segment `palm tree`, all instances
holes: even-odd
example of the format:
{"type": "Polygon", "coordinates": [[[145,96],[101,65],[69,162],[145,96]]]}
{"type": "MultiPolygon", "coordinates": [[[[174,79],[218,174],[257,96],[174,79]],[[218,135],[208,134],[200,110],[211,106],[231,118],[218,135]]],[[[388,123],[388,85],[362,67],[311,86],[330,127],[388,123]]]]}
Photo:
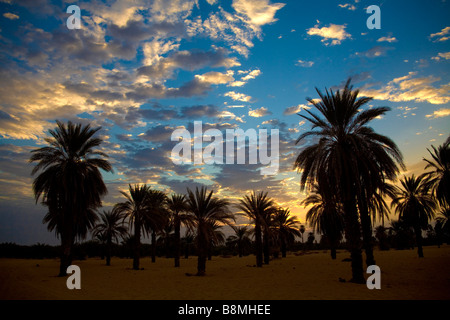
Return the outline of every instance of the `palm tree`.
{"type": "Polygon", "coordinates": [[[48,212],[42,221],[48,224],[49,231],[55,230],[56,235],[61,237],[61,245],[62,251],[59,276],[67,276],[67,268],[71,263],[71,250],[76,237],[85,238],[88,230],[92,228],[97,218],[95,211],[101,204],[101,198],[108,192],[99,169],[112,173],[112,167],[106,159],[107,155],[97,149],[103,141],[93,136],[102,128],[91,129],[90,125],[73,124],[70,120],[66,125],[57,120],[57,128],[49,131],[51,137],[45,139],[49,146],[33,150],[29,162],[39,162],[32,170],[32,176],[40,171],[39,175],[33,180],[33,190],[37,202],[42,195],[42,203],[48,207],[48,212]]]}
{"type": "Polygon", "coordinates": [[[278,208],[275,212],[273,216],[273,223],[272,227],[274,228],[280,242],[282,257],[286,257],[287,244],[293,242],[296,236],[301,236],[299,229],[297,228],[297,224],[299,224],[299,220],[296,217],[290,216],[290,210],[288,209],[278,208]]]}
{"type": "Polygon", "coordinates": [[[229,212],[228,207],[229,203],[225,200],[213,197],[213,191],[207,192],[207,188],[203,187],[200,189],[196,188],[195,193],[188,188],[187,191],[187,201],[188,211],[192,216],[192,223],[196,230],[196,235],[198,254],[197,276],[201,276],[205,275],[206,269],[207,247],[211,239],[211,226],[217,223],[230,224],[231,220],[234,220],[234,216],[229,212]]]}
{"type": "Polygon", "coordinates": [[[185,195],[179,194],[172,194],[167,200],[167,209],[171,212],[173,220],[175,236],[175,253],[174,257],[175,263],[175,267],[180,267],[181,242],[180,231],[181,224],[190,225],[192,220],[191,215],[186,214],[187,210],[187,203],[185,195]]]}
{"type": "MultiPolygon", "coordinates": [[[[395,143],[387,137],[376,133],[372,128],[367,125],[370,121],[385,114],[390,109],[386,107],[378,107],[362,110],[361,108],[373,99],[368,97],[358,98],[359,90],[352,90],[349,78],[343,90],[339,90],[335,93],[327,90],[325,95],[315,88],[321,99],[317,101],[310,98],[306,99],[321,113],[321,117],[307,110],[308,116],[299,114],[302,117],[312,123],[312,130],[304,133],[298,138],[297,143],[310,136],[317,137],[314,143],[301,151],[296,160],[294,166],[302,173],[300,182],[302,191],[307,186],[311,187],[316,183],[320,185],[322,196],[327,198],[337,194],[339,202],[343,205],[346,236],[351,254],[352,264],[352,282],[365,283],[363,274],[359,216],[363,224],[369,222],[367,206],[368,200],[379,186],[387,179],[394,180],[399,170],[396,163],[403,167],[402,156],[395,143]]],[[[364,233],[365,238],[372,236],[364,233]]],[[[364,228],[365,232],[371,228],[364,228]]]]}
{"type": "Polygon", "coordinates": [[[148,227],[158,225],[161,220],[160,215],[152,214],[153,204],[149,202],[150,188],[146,184],[142,185],[136,185],[133,187],[129,184],[129,194],[125,192],[121,191],[122,195],[124,195],[127,201],[116,204],[115,209],[119,212],[124,215],[124,219],[128,217],[129,228],[134,229],[133,262],[133,269],[139,271],[141,238],[141,232],[148,232],[148,227]]]}
{"type": "Polygon", "coordinates": [[[248,227],[247,226],[241,227],[235,226],[231,226],[231,227],[235,233],[235,234],[228,237],[228,240],[232,243],[237,245],[238,251],[238,256],[241,257],[243,256],[243,248],[245,243],[249,243],[249,237],[250,231],[248,227]]]}
{"type": "Polygon", "coordinates": [[[118,211],[113,209],[112,211],[104,211],[100,213],[101,223],[99,223],[94,227],[92,236],[95,237],[100,236],[106,243],[107,248],[106,253],[106,265],[110,266],[111,257],[112,249],[112,243],[114,239],[117,243],[119,237],[123,237],[127,234],[127,230],[123,223],[123,218],[122,214],[118,211]]]}
{"type": "Polygon", "coordinates": [[[342,205],[336,201],[336,197],[332,197],[331,199],[326,199],[320,192],[319,186],[316,184],[310,195],[301,202],[306,207],[310,205],[313,205],[308,211],[306,215],[306,219],[313,228],[313,230],[324,235],[328,239],[331,251],[331,258],[336,260],[336,250],[340,240],[341,241],[344,230],[344,216],[342,210],[342,205]]]}
{"type": "Polygon", "coordinates": [[[305,226],[304,225],[300,225],[300,226],[299,230],[301,234],[301,238],[302,244],[303,246],[304,238],[303,240],[303,235],[306,230],[305,226]]]}
{"type": "Polygon", "coordinates": [[[434,211],[436,208],[436,203],[434,198],[430,191],[430,186],[429,177],[427,178],[425,174],[417,177],[414,174],[410,177],[404,177],[401,181],[401,188],[397,187],[396,195],[392,200],[391,206],[395,207],[395,212],[399,214],[399,220],[401,220],[413,227],[416,238],[416,242],[418,249],[418,256],[423,258],[422,237],[422,229],[426,229],[428,225],[428,221],[434,217],[434,211]]]}
{"type": "Polygon", "coordinates": [[[220,229],[223,227],[216,221],[212,222],[208,228],[210,234],[209,237],[209,241],[207,250],[207,254],[208,260],[212,260],[212,250],[214,247],[225,243],[225,235],[220,229]]]}
{"type": "Polygon", "coordinates": [[[243,214],[247,216],[254,224],[254,229],[256,256],[256,267],[262,267],[263,261],[263,248],[261,238],[262,228],[265,228],[265,224],[266,220],[264,218],[274,212],[275,208],[274,201],[268,197],[267,192],[262,192],[256,194],[254,190],[250,196],[246,195],[241,199],[239,201],[238,208],[243,211],[243,214]]]}
{"type": "Polygon", "coordinates": [[[167,197],[164,192],[148,188],[147,191],[148,213],[144,222],[144,227],[147,233],[151,233],[152,244],[151,245],[151,255],[152,263],[156,262],[156,237],[157,233],[163,230],[164,226],[168,224],[170,219],[168,212],[166,208],[166,203],[167,197]]]}
{"type": "Polygon", "coordinates": [[[450,206],[450,135],[445,143],[437,148],[432,145],[433,152],[427,149],[431,156],[433,160],[428,160],[424,158],[427,163],[425,169],[431,168],[434,171],[427,172],[427,176],[430,177],[429,183],[433,186],[433,190],[435,195],[441,206],[446,207],[450,206]]]}

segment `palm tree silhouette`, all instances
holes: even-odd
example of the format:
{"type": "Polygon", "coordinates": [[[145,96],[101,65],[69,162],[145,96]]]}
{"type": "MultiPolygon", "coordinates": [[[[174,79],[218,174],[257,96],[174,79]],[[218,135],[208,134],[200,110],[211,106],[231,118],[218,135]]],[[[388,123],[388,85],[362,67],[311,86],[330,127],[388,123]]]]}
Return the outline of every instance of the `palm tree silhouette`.
{"type": "Polygon", "coordinates": [[[425,169],[432,169],[434,170],[426,173],[429,178],[429,183],[432,185],[435,196],[439,202],[442,207],[447,208],[450,206],[450,135],[444,144],[440,146],[436,147],[432,146],[433,152],[427,149],[431,156],[433,160],[422,159],[427,162],[425,169]]]}
{"type": "Polygon", "coordinates": [[[303,235],[306,230],[305,226],[304,225],[300,225],[300,226],[299,230],[301,234],[301,238],[302,244],[303,246],[304,238],[303,240],[303,235]]]}
{"type": "Polygon", "coordinates": [[[107,155],[97,149],[103,140],[93,137],[101,128],[92,129],[89,125],[74,124],[69,121],[67,125],[57,120],[57,128],[49,131],[51,138],[45,138],[48,146],[33,150],[29,162],[38,162],[32,171],[32,176],[40,171],[39,175],[33,180],[33,190],[37,202],[42,195],[42,203],[48,207],[48,212],[42,221],[48,224],[48,231],[54,231],[61,239],[62,256],[61,256],[59,276],[66,276],[68,267],[72,262],[71,251],[76,237],[85,238],[88,230],[92,228],[97,218],[95,211],[101,204],[101,198],[108,192],[99,169],[112,173],[112,167],[106,159],[107,155]]]}
{"type": "Polygon", "coordinates": [[[278,208],[274,213],[272,221],[272,227],[274,230],[280,243],[282,257],[286,257],[287,245],[288,243],[292,243],[295,239],[296,236],[301,236],[299,229],[296,227],[299,221],[296,217],[290,216],[290,210],[288,209],[278,208]]]}
{"type": "Polygon", "coordinates": [[[192,216],[192,223],[196,230],[196,235],[198,255],[197,276],[204,276],[206,271],[206,262],[208,246],[211,240],[212,231],[211,228],[215,223],[230,224],[231,220],[234,220],[234,216],[228,211],[229,202],[225,200],[213,197],[213,191],[207,192],[207,188],[203,187],[199,190],[197,186],[195,193],[188,188],[187,191],[187,201],[188,211],[192,216]]]}
{"type": "Polygon", "coordinates": [[[337,246],[342,238],[344,230],[344,215],[342,211],[342,205],[336,201],[336,197],[326,199],[320,192],[319,186],[316,184],[310,195],[301,202],[306,207],[312,204],[312,206],[308,211],[306,215],[306,219],[313,228],[313,230],[324,235],[328,239],[331,251],[331,258],[336,260],[336,252],[337,246]]]}
{"type": "Polygon", "coordinates": [[[260,191],[257,195],[254,190],[250,196],[246,195],[241,199],[239,201],[238,208],[243,211],[243,214],[249,218],[253,222],[254,226],[255,245],[256,253],[256,267],[262,267],[263,261],[263,245],[261,240],[262,232],[262,228],[267,229],[266,223],[267,221],[266,217],[271,215],[274,212],[276,208],[273,200],[268,197],[267,192],[260,191]]]}
{"type": "Polygon", "coordinates": [[[152,245],[151,243],[151,257],[152,263],[156,262],[156,237],[157,233],[163,230],[164,226],[169,223],[169,214],[166,208],[166,201],[167,197],[163,191],[147,188],[148,213],[144,222],[144,227],[148,234],[151,232],[152,245]]]}
{"type": "Polygon", "coordinates": [[[247,226],[241,227],[235,226],[231,226],[235,234],[228,237],[228,240],[232,243],[237,245],[238,251],[238,256],[241,257],[243,256],[243,248],[245,243],[249,243],[249,237],[250,231],[248,227],[247,226]]]}
{"type": "Polygon", "coordinates": [[[192,220],[192,216],[186,213],[188,208],[187,205],[186,196],[181,194],[172,194],[167,200],[167,207],[169,211],[172,215],[174,227],[175,237],[175,253],[174,257],[175,267],[180,267],[181,243],[180,230],[181,224],[191,225],[192,220]]]}
{"type": "Polygon", "coordinates": [[[116,204],[115,209],[124,215],[124,219],[128,218],[129,228],[134,230],[133,260],[133,270],[139,270],[140,258],[141,236],[141,232],[147,232],[151,226],[155,226],[161,223],[162,217],[154,212],[154,206],[150,201],[150,188],[145,184],[143,185],[136,185],[133,187],[129,184],[129,193],[121,191],[122,195],[126,198],[127,201],[116,204]]]}
{"type": "Polygon", "coordinates": [[[387,137],[375,133],[373,129],[367,126],[370,121],[385,114],[390,109],[386,107],[379,107],[362,110],[361,108],[373,99],[368,97],[358,98],[359,90],[352,90],[349,78],[343,90],[339,90],[335,93],[327,90],[325,96],[316,88],[321,100],[306,99],[321,113],[322,117],[318,116],[307,110],[308,116],[298,114],[302,117],[312,123],[312,130],[303,134],[297,139],[297,143],[310,136],[319,138],[315,143],[303,149],[298,156],[294,166],[302,173],[300,181],[302,191],[307,186],[311,187],[317,182],[321,189],[322,196],[328,198],[336,194],[343,206],[346,236],[351,254],[352,264],[352,281],[358,283],[365,283],[363,274],[359,216],[363,225],[364,237],[371,238],[371,234],[365,233],[372,229],[365,224],[370,223],[368,216],[368,200],[386,179],[394,180],[398,171],[397,163],[403,166],[401,153],[393,141],[387,137]]]}
{"type": "Polygon", "coordinates": [[[395,206],[395,212],[399,214],[399,220],[401,220],[413,227],[416,238],[416,242],[418,249],[418,256],[423,258],[422,237],[422,229],[425,230],[428,225],[428,221],[434,218],[434,211],[436,208],[436,203],[434,198],[430,191],[430,182],[426,175],[417,176],[416,178],[414,174],[410,177],[404,177],[401,181],[401,187],[397,187],[395,197],[392,199],[391,206],[395,206]]]}
{"type": "Polygon", "coordinates": [[[93,230],[92,237],[100,236],[106,243],[106,265],[110,267],[111,260],[112,248],[112,244],[113,240],[118,241],[119,237],[123,237],[127,234],[127,230],[123,223],[123,216],[116,208],[111,211],[104,211],[100,214],[100,218],[101,222],[96,224],[93,230]]]}

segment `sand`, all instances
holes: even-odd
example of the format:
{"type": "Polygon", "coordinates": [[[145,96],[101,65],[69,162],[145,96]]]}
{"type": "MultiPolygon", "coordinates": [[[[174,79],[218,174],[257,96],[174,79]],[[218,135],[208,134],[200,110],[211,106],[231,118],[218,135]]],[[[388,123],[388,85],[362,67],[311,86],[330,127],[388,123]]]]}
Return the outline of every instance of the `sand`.
{"type": "Polygon", "coordinates": [[[97,258],[72,262],[81,268],[81,290],[69,290],[66,286],[66,277],[56,277],[59,269],[59,259],[0,259],[0,299],[98,299],[196,300],[200,299],[225,300],[263,300],[346,299],[450,299],[450,245],[440,247],[424,247],[425,258],[419,259],[416,250],[391,251],[374,251],[377,264],[381,269],[381,290],[369,290],[365,285],[349,283],[351,275],[350,262],[341,260],[350,257],[346,251],[339,251],[336,261],[330,258],[329,252],[315,251],[302,255],[288,254],[287,258],[271,260],[269,265],[259,268],[254,267],[255,256],[239,257],[213,257],[212,261],[207,261],[206,269],[207,275],[203,277],[186,276],[186,273],[196,273],[197,258],[181,259],[181,268],[173,268],[173,259],[159,258],[153,264],[148,256],[141,259],[141,266],[144,270],[131,270],[132,260],[113,257],[111,266],[105,266],[105,261],[97,258]]]}

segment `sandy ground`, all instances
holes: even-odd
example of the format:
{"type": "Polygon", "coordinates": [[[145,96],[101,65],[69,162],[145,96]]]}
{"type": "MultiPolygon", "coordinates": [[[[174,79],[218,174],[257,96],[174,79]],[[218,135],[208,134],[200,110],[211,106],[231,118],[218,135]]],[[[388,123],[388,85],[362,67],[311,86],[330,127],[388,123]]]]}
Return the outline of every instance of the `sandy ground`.
{"type": "Polygon", "coordinates": [[[377,264],[381,269],[381,290],[369,290],[366,286],[339,281],[339,278],[350,280],[351,274],[350,263],[342,260],[350,256],[346,251],[340,251],[336,260],[331,259],[328,252],[313,252],[302,255],[289,254],[286,258],[273,260],[262,268],[255,268],[255,256],[226,258],[220,257],[213,257],[212,261],[207,261],[207,273],[205,277],[186,276],[186,273],[196,273],[196,257],[181,260],[181,268],[173,268],[173,259],[160,258],[153,264],[148,256],[141,259],[141,266],[144,270],[131,270],[132,260],[112,257],[112,266],[105,266],[105,260],[93,259],[72,262],[81,268],[81,290],[69,290],[66,286],[66,278],[57,276],[59,265],[59,260],[0,259],[0,299],[119,299],[184,300],[210,299],[214,300],[233,299],[253,300],[347,299],[450,299],[450,246],[424,248],[425,259],[418,259],[416,250],[374,252],[377,264]]]}

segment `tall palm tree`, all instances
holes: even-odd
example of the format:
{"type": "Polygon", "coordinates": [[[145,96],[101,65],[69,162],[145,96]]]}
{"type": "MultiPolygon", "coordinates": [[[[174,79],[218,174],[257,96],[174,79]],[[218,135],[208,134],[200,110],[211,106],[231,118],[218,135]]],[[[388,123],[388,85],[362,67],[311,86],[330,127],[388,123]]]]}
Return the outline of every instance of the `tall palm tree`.
{"type": "Polygon", "coordinates": [[[188,211],[192,216],[192,222],[196,229],[196,235],[198,254],[197,276],[201,276],[205,275],[206,269],[207,247],[211,239],[211,226],[217,223],[230,224],[234,217],[228,210],[229,202],[225,200],[213,197],[213,191],[207,192],[207,188],[203,187],[200,189],[196,188],[195,192],[187,188],[187,199],[188,211]]]}
{"type": "Polygon", "coordinates": [[[268,197],[268,193],[260,191],[257,195],[254,190],[250,196],[246,195],[241,199],[239,201],[238,207],[243,213],[246,216],[252,221],[254,225],[254,229],[256,256],[256,267],[262,267],[263,261],[263,246],[261,237],[262,235],[262,228],[265,228],[266,217],[275,211],[276,208],[273,200],[268,197]]]}
{"type": "Polygon", "coordinates": [[[153,263],[156,262],[156,237],[157,233],[163,230],[164,226],[168,224],[170,219],[166,206],[167,197],[163,191],[147,188],[148,213],[144,222],[144,227],[147,233],[151,233],[152,244],[151,245],[151,259],[153,263]]]}
{"type": "Polygon", "coordinates": [[[342,205],[336,201],[336,197],[326,199],[320,192],[319,186],[316,184],[310,195],[301,202],[306,207],[312,204],[312,206],[308,211],[306,215],[306,219],[313,228],[313,230],[324,235],[328,239],[331,251],[331,258],[336,260],[336,250],[344,232],[344,216],[342,210],[342,205]]]}
{"type": "Polygon", "coordinates": [[[436,203],[434,198],[430,191],[430,186],[429,179],[424,175],[416,177],[414,174],[410,177],[404,177],[401,181],[401,187],[397,187],[396,196],[392,199],[391,206],[395,207],[395,212],[399,214],[399,220],[401,220],[413,227],[416,238],[416,242],[418,249],[418,256],[423,258],[422,237],[422,230],[426,229],[428,225],[428,221],[434,217],[434,211],[436,208],[436,203]]]}
{"type": "Polygon", "coordinates": [[[426,174],[430,177],[429,182],[433,187],[434,193],[441,206],[449,208],[450,204],[450,135],[445,143],[437,148],[432,145],[433,152],[427,149],[431,156],[433,160],[424,159],[427,163],[425,169],[434,169],[426,174]]]}
{"type": "Polygon", "coordinates": [[[167,200],[167,207],[169,211],[172,215],[174,227],[175,237],[175,253],[174,257],[175,267],[180,267],[181,243],[180,229],[182,224],[191,225],[192,216],[186,213],[188,208],[187,209],[187,205],[186,196],[181,194],[172,194],[167,200]]]}
{"type": "Polygon", "coordinates": [[[92,228],[97,218],[95,211],[101,204],[101,198],[108,192],[99,169],[112,173],[112,167],[106,159],[107,155],[99,150],[102,140],[93,136],[102,128],[92,128],[88,125],[74,124],[70,120],[67,124],[57,121],[57,128],[49,131],[51,137],[45,139],[48,146],[33,150],[29,162],[38,162],[32,171],[32,175],[40,172],[33,182],[33,189],[36,202],[42,197],[42,203],[48,207],[48,212],[42,221],[48,224],[49,231],[55,230],[56,235],[61,237],[61,245],[62,251],[59,276],[67,276],[67,268],[71,263],[71,250],[76,237],[85,238],[88,230],[92,228]]]}
{"type": "Polygon", "coordinates": [[[236,244],[238,249],[238,256],[241,257],[243,256],[243,250],[244,244],[249,242],[249,237],[250,231],[248,227],[246,226],[241,227],[237,226],[231,226],[235,234],[228,237],[228,238],[230,242],[236,244]]]}
{"type": "Polygon", "coordinates": [[[113,209],[112,211],[104,211],[100,214],[100,218],[101,222],[96,224],[93,230],[92,237],[101,236],[105,240],[106,244],[106,265],[110,267],[111,260],[112,248],[112,244],[115,239],[116,243],[120,237],[124,237],[127,233],[127,229],[123,224],[123,218],[122,214],[118,211],[113,209]]]}
{"type": "Polygon", "coordinates": [[[299,220],[297,218],[290,215],[290,210],[288,209],[278,208],[274,213],[273,218],[273,222],[272,227],[274,230],[280,243],[282,257],[286,257],[287,245],[288,243],[292,243],[295,239],[296,236],[301,236],[300,232],[297,226],[299,224],[299,220]]]}
{"type": "Polygon", "coordinates": [[[122,195],[126,198],[127,201],[116,204],[115,209],[124,215],[124,219],[127,217],[130,229],[134,229],[133,261],[133,269],[139,270],[140,258],[141,236],[141,232],[148,232],[149,227],[152,225],[157,225],[162,222],[160,215],[152,214],[153,205],[150,201],[150,187],[144,184],[145,185],[137,185],[133,186],[129,185],[129,191],[128,193],[121,191],[122,195]]]}
{"type": "Polygon", "coordinates": [[[376,107],[363,110],[363,106],[373,99],[368,97],[358,98],[359,90],[352,90],[349,78],[343,90],[335,92],[326,90],[324,95],[316,88],[321,100],[306,99],[321,113],[317,115],[307,110],[308,115],[298,114],[312,124],[312,130],[303,134],[298,138],[297,143],[310,136],[318,138],[313,144],[303,149],[298,156],[294,166],[302,173],[300,181],[302,190],[307,186],[311,187],[317,182],[321,188],[322,196],[328,197],[337,194],[344,211],[346,238],[351,253],[352,265],[352,282],[365,283],[362,264],[361,236],[359,216],[364,224],[371,219],[365,219],[368,214],[367,205],[367,200],[386,179],[394,180],[399,170],[397,164],[403,167],[402,156],[395,143],[387,137],[377,133],[367,124],[374,119],[383,115],[390,109],[386,107],[376,107]]]}

